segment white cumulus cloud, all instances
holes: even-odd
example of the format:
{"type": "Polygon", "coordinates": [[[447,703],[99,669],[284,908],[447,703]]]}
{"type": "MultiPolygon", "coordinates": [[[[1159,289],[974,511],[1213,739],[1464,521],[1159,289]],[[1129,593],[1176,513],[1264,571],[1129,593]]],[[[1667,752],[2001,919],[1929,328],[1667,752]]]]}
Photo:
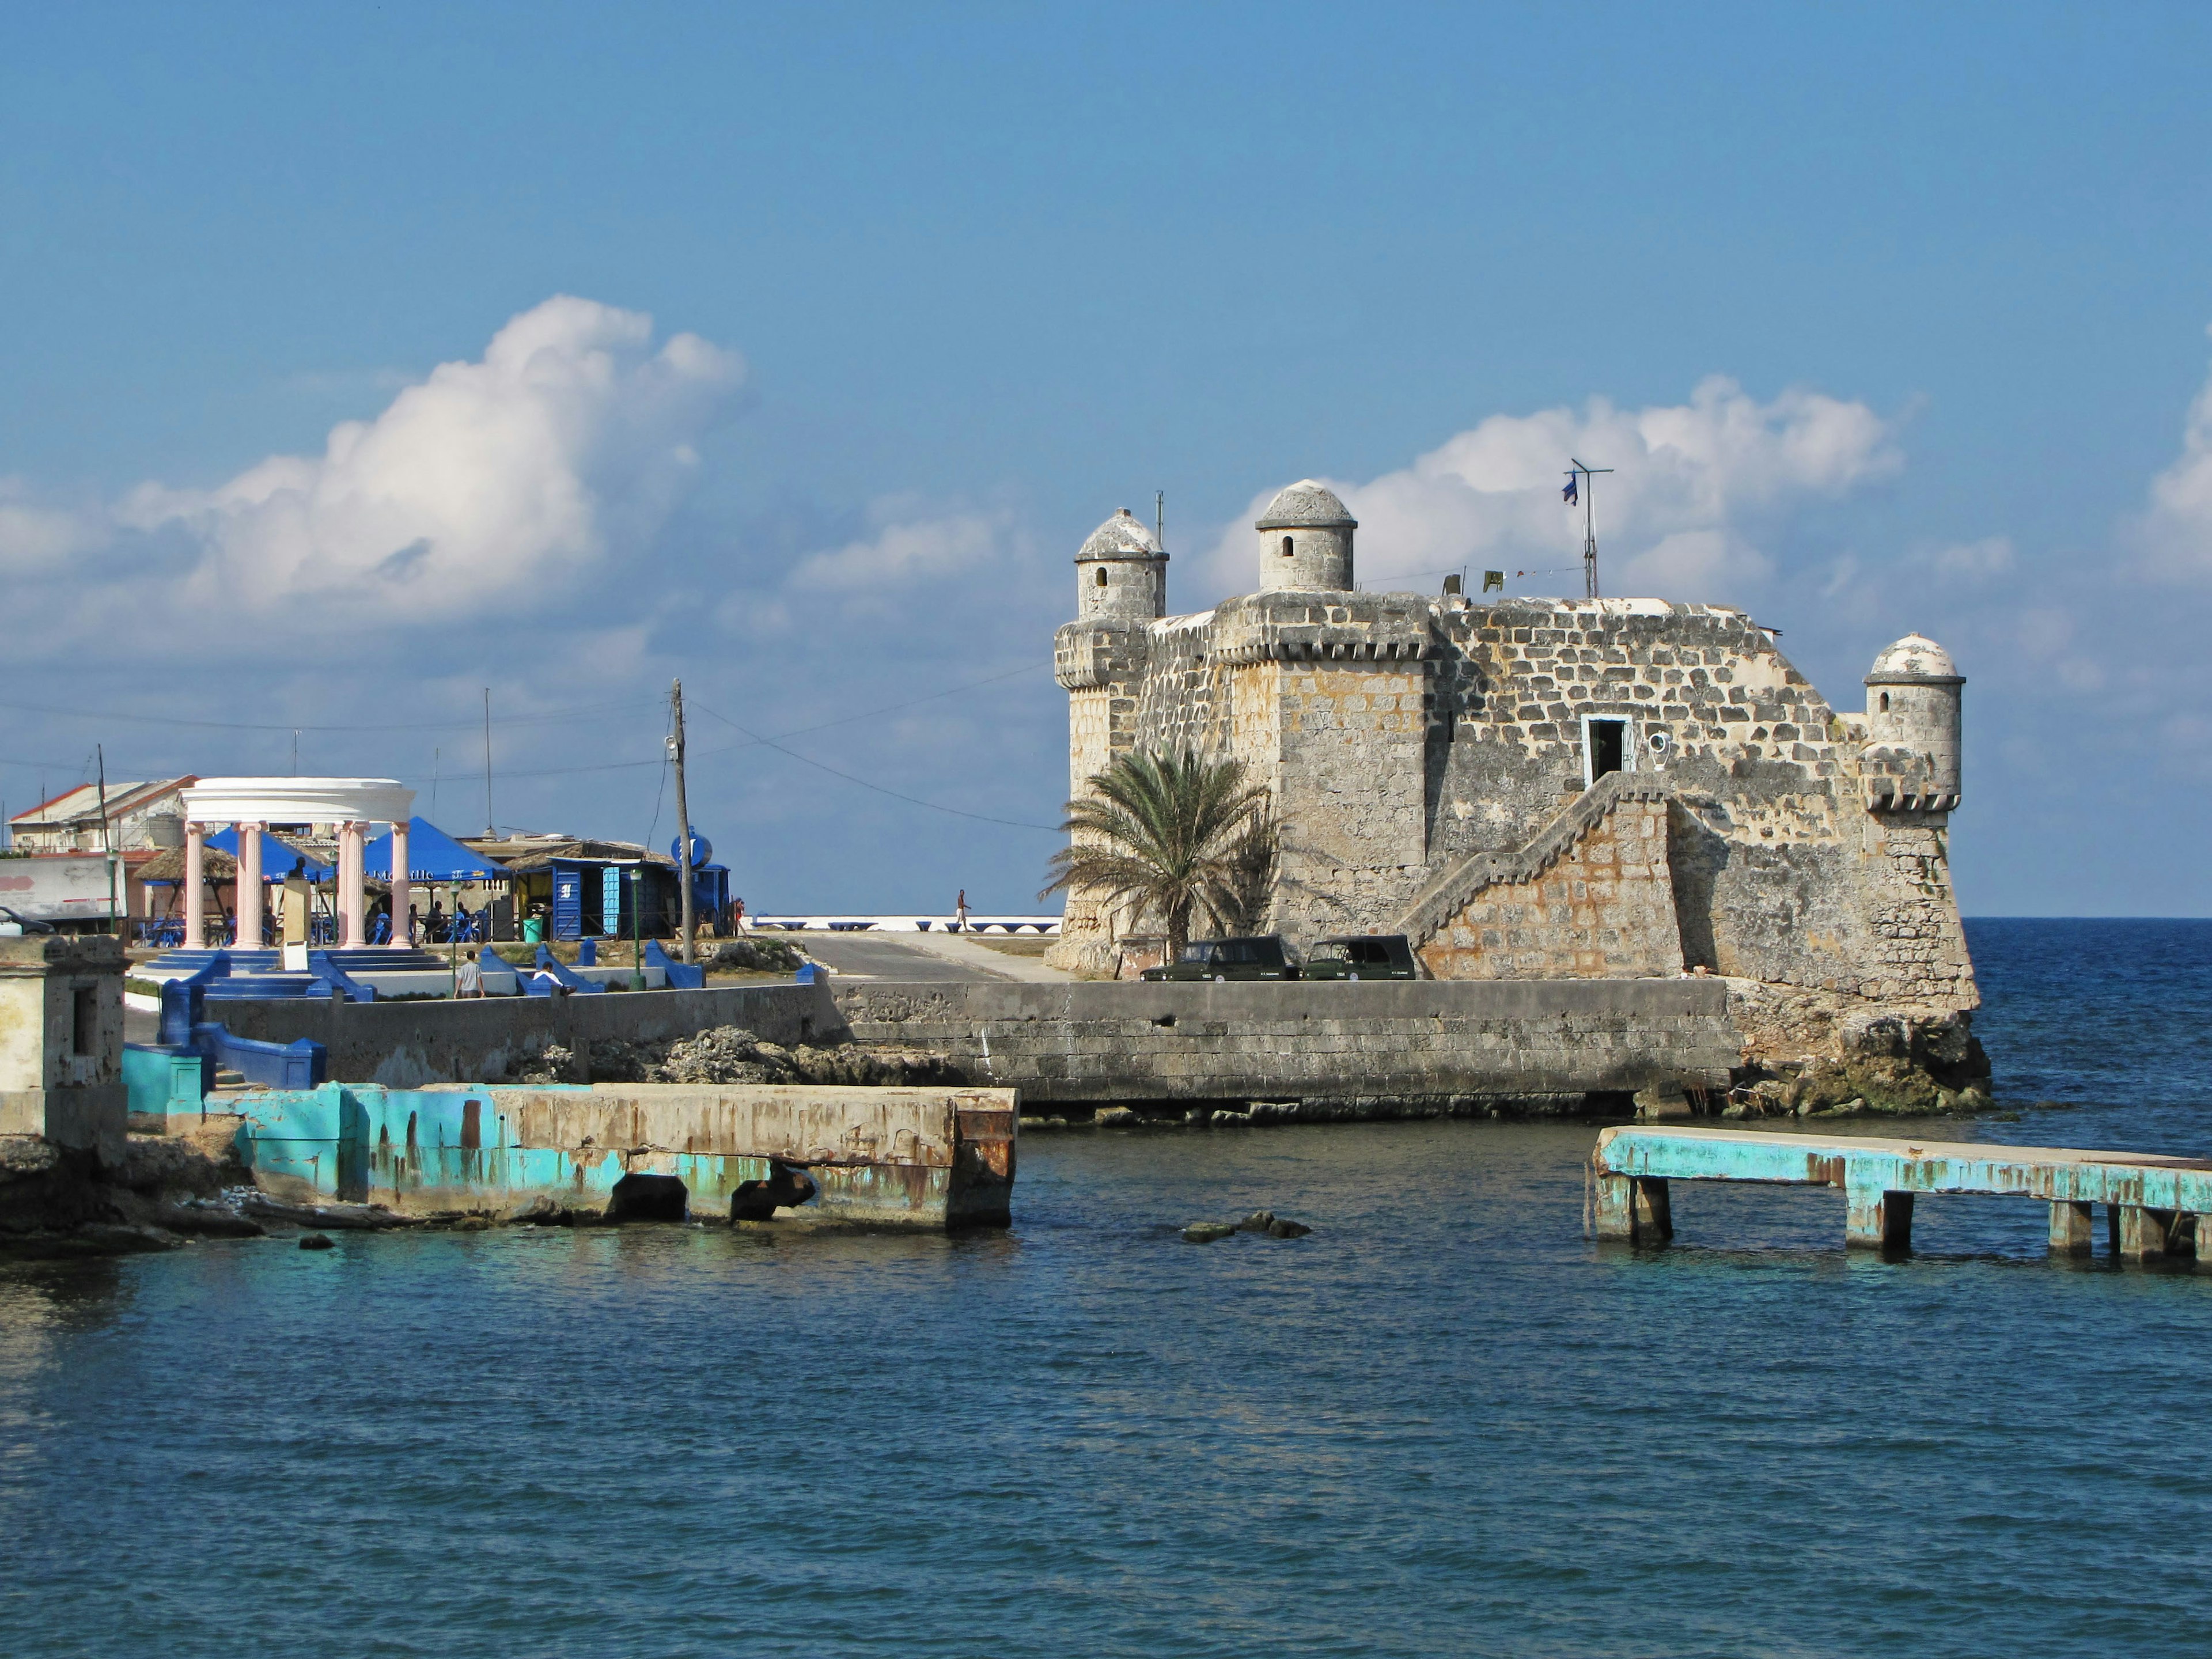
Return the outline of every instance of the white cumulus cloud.
{"type": "Polygon", "coordinates": [[[879,504],[873,515],[879,524],[874,534],[803,558],[790,579],[795,587],[847,592],[891,586],[967,572],[997,557],[1009,530],[1010,518],[1006,513],[957,512],[913,518],[896,518],[897,504],[879,504]]]}
{"type": "MultiPolygon", "coordinates": [[[[1612,592],[1718,599],[1729,586],[1765,576],[1771,563],[1759,535],[1778,514],[1810,497],[1835,496],[1901,465],[1891,425],[1863,403],[1793,390],[1762,404],[1724,376],[1700,382],[1686,404],[1627,410],[1595,398],[1583,407],[1490,416],[1399,470],[1369,481],[1329,481],[1359,520],[1358,572],[1364,585],[1429,586],[1434,575],[1467,565],[1530,570],[1520,591],[1557,592],[1577,589],[1583,518],[1559,495],[1570,458],[1614,471],[1596,481],[1597,528],[1612,592]]],[[[1222,592],[1248,590],[1256,555],[1250,524],[1273,493],[1261,495],[1204,559],[1204,573],[1222,592]]]]}
{"type": "Polygon", "coordinates": [[[143,486],[123,503],[121,520],[143,531],[181,525],[204,553],[188,585],[196,597],[264,612],[295,600],[345,601],[351,611],[390,612],[429,602],[451,610],[499,598],[514,603],[562,591],[585,573],[649,541],[688,488],[698,464],[694,442],[720,413],[744,376],[741,359],[692,334],[676,334],[654,351],[649,316],[562,295],[514,317],[495,333],[480,361],[448,362],[401,392],[376,418],[337,425],[319,456],[273,456],[212,490],[143,486]]]}
{"type": "Polygon", "coordinates": [[[2212,578],[2212,380],[2209,380],[2191,406],[2184,428],[2181,454],[2152,482],[2148,507],[2131,528],[2152,576],[2194,581],[2212,578]]]}

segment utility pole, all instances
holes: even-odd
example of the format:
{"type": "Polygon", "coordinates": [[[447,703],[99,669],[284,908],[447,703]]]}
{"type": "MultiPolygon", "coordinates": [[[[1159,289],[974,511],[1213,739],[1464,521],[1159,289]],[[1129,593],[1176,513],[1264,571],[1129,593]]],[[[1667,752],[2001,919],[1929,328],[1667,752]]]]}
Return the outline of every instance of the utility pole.
{"type": "Polygon", "coordinates": [[[1573,504],[1578,493],[1585,509],[1586,533],[1583,559],[1586,580],[1586,598],[1601,598],[1597,566],[1597,553],[1594,526],[1594,476],[1614,471],[1613,468],[1591,469],[1571,457],[1571,469],[1568,473],[1569,483],[1564,494],[1568,503],[1573,504]]]}
{"type": "Polygon", "coordinates": [[[672,731],[667,746],[673,762],[678,823],[678,866],[681,896],[681,960],[688,965],[694,962],[696,951],[695,906],[692,871],[692,836],[686,790],[684,727],[680,678],[672,682],[672,731]]]}
{"type": "Polygon", "coordinates": [[[489,687],[483,689],[484,762],[487,820],[486,836],[488,839],[496,839],[497,836],[492,805],[492,768],[489,693],[489,687]]]}
{"type": "Polygon", "coordinates": [[[98,794],[104,853],[108,868],[111,932],[119,932],[117,901],[117,862],[112,843],[105,791],[104,761],[104,744],[95,744],[98,766],[98,794]]]}

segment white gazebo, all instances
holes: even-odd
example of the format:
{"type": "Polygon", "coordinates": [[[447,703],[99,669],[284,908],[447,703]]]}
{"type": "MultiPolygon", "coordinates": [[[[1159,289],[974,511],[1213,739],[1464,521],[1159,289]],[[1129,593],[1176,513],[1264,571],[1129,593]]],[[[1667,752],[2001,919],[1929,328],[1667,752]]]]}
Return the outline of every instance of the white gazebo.
{"type": "Polygon", "coordinates": [[[337,879],[341,950],[367,946],[364,857],[368,830],[378,822],[390,824],[393,840],[392,896],[395,946],[410,945],[407,842],[414,793],[395,780],[296,777],[208,778],[181,792],[185,828],[185,948],[205,948],[204,860],[208,829],[234,824],[238,830],[237,941],[241,949],[261,948],[263,927],[262,835],[272,823],[332,823],[339,829],[337,879]]]}

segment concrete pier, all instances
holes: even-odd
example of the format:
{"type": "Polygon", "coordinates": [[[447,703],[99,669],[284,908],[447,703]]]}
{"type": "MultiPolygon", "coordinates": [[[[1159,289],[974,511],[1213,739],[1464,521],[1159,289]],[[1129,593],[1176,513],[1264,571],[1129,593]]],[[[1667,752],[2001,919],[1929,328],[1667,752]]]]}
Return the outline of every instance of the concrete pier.
{"type": "Polygon", "coordinates": [[[1923,1193],[2009,1194],[2045,1200],[2050,1205],[2049,1248],[2055,1255],[2087,1255],[2093,1252],[2094,1206],[2106,1206],[2109,1249],[2117,1258],[2141,1261],[2179,1254],[2212,1263],[2212,1161],[2147,1153],[1707,1129],[1620,1127],[1601,1131],[1593,1158],[1596,1237],[1641,1243],[1662,1243],[1673,1236],[1669,1182],[1698,1180],[1827,1187],[1846,1193],[1846,1246],[1890,1250],[1910,1249],[1914,1196],[1923,1193]]]}
{"type": "Polygon", "coordinates": [[[656,1194],[672,1212],[803,1227],[820,1224],[945,1231],[1009,1224],[1019,1100],[1013,1091],[969,1088],[634,1085],[523,1087],[446,1086],[411,1091],[334,1082],[306,1091],[260,1090],[209,1099],[219,1115],[235,1121],[237,1152],[263,1191],[286,1202],[374,1204],[399,1217],[506,1213],[539,1200],[576,1212],[619,1213],[630,1194],[656,1194]]]}

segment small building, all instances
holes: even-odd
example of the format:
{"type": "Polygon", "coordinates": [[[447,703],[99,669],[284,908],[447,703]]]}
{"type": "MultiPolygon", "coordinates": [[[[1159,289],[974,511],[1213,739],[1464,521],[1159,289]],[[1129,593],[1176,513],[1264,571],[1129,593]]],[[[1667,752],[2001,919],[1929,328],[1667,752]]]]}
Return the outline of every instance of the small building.
{"type": "MultiPolygon", "coordinates": [[[[650,853],[640,844],[554,835],[464,839],[464,845],[503,866],[514,880],[518,916],[542,918],[548,939],[629,938],[634,930],[643,938],[670,938],[681,931],[681,884],[674,860],[650,853]]],[[[729,902],[727,867],[710,863],[694,869],[695,921],[702,928],[726,927],[729,902]]]]}
{"type": "Polygon", "coordinates": [[[155,853],[184,844],[184,811],[180,792],[199,781],[196,775],[141,782],[110,781],[103,793],[97,784],[79,785],[9,819],[10,850],[28,854],[115,851],[155,853]]]}
{"type": "Polygon", "coordinates": [[[113,938],[41,935],[0,939],[0,1136],[38,1136],[65,1150],[92,1153],[104,1167],[120,1168],[126,1151],[127,1107],[122,1071],[124,953],[113,938]]]}

